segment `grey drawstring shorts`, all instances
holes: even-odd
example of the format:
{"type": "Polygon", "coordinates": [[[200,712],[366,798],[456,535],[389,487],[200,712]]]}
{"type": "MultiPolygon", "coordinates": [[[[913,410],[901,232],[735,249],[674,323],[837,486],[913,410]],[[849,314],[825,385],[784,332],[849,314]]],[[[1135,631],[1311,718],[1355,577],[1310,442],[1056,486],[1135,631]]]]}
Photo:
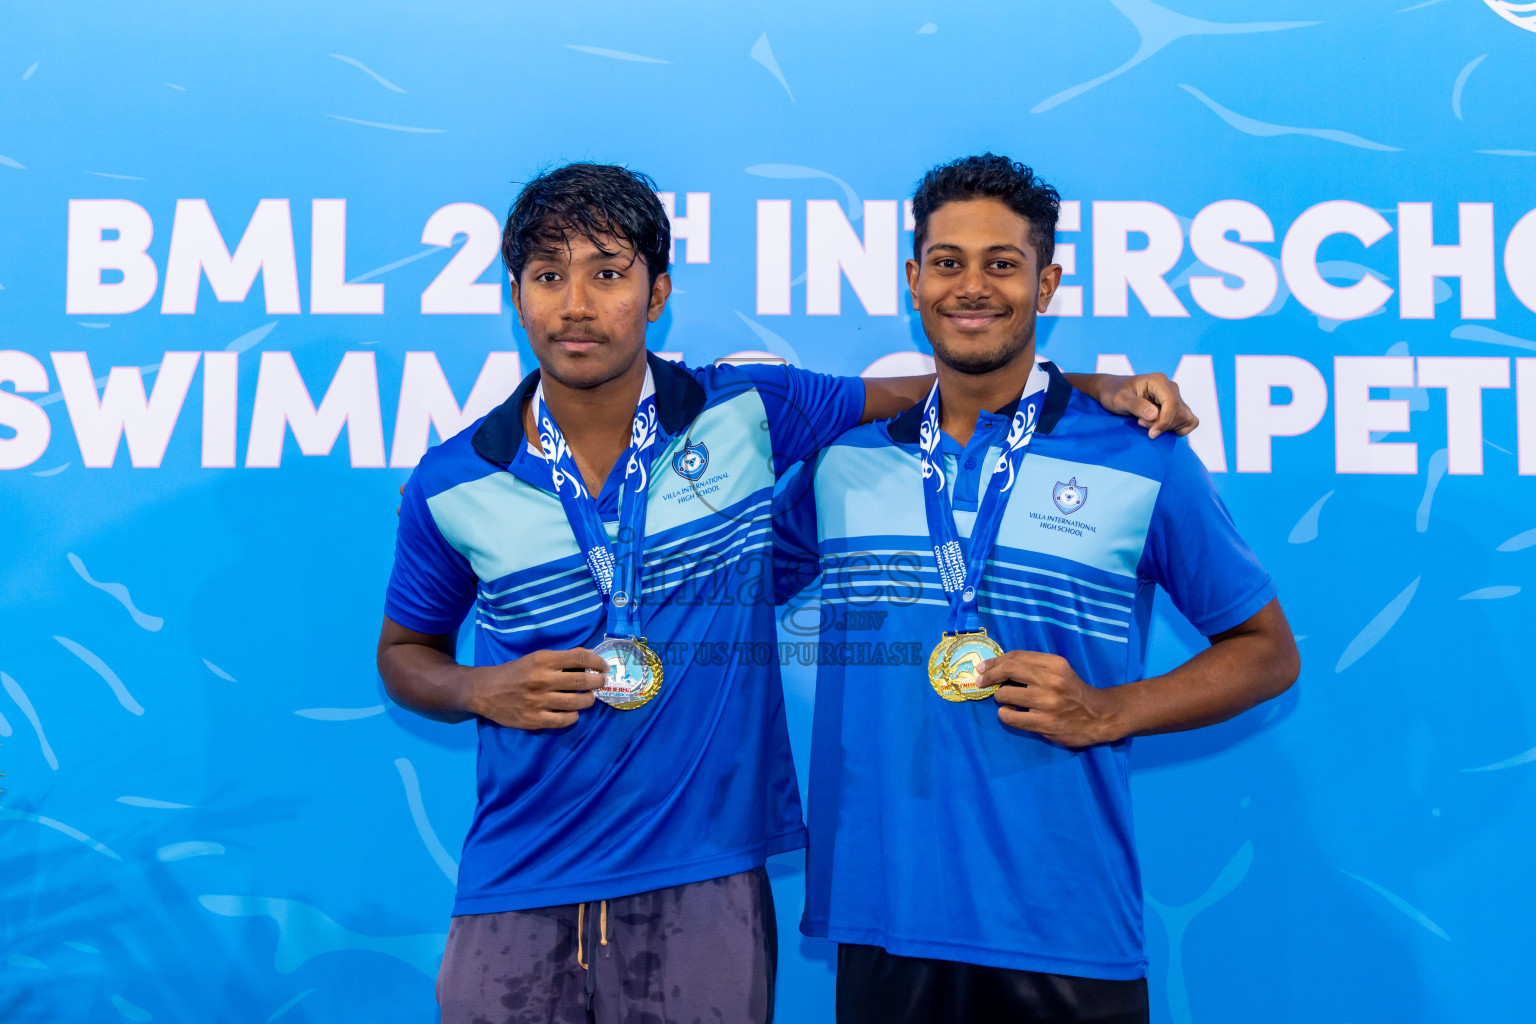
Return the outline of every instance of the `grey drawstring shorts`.
{"type": "Polygon", "coordinates": [[[759,868],[743,873],[604,901],[453,918],[436,987],[444,1024],[718,1024],[766,1024],[771,1021],[777,952],[776,922],[766,869],[759,868]]]}

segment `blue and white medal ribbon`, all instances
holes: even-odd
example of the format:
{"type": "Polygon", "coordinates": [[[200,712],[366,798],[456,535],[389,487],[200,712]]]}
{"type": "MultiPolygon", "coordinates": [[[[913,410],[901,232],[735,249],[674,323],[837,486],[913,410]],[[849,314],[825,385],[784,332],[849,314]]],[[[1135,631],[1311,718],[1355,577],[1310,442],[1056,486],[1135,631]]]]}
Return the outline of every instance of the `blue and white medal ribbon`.
{"type": "Polygon", "coordinates": [[[983,688],[973,685],[979,663],[1002,652],[996,643],[986,637],[977,606],[979,585],[997,538],[1008,500],[1039,419],[1050,377],[1038,364],[1031,371],[1000,454],[981,500],[970,540],[970,557],[968,565],[953,514],[952,492],[942,465],[938,383],[934,384],[924,404],[919,440],[926,519],[941,582],[949,603],[948,626],[929,663],[930,683],[948,700],[977,699],[991,694],[997,687],[983,688]]]}
{"type": "Polygon", "coordinates": [[[590,574],[606,603],[605,640],[593,649],[609,663],[605,684],[596,695],[607,703],[623,709],[638,707],[660,690],[661,662],[639,634],[645,525],[649,475],[659,428],[654,382],[648,368],[633,420],[630,443],[623,456],[625,472],[620,498],[617,553],[611,545],[595,501],[586,488],[566,440],[544,402],[542,381],[534,392],[534,410],[541,452],[549,466],[552,481],[590,574]]]}

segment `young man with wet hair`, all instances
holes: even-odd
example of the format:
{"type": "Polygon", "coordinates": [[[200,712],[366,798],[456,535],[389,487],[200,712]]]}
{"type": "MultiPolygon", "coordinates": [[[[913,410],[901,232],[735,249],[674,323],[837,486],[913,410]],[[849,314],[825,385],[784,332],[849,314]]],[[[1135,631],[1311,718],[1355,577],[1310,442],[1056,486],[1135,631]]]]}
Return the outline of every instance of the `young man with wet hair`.
{"type": "Polygon", "coordinates": [[[821,573],[821,639],[836,646],[854,621],[864,642],[921,640],[921,665],[818,665],[810,787],[806,933],[838,941],[837,1011],[840,1024],[1087,1022],[1129,1024],[1148,1020],[1141,886],[1133,837],[1127,761],[1133,736],[1195,728],[1222,721],[1286,690],[1300,671],[1297,652],[1270,579],[1241,538],[1195,454],[1175,436],[1156,436],[1076,395],[1057,368],[1035,353],[1035,321],[1057,287],[1062,269],[1052,261],[1058,194],[1022,164],[990,154],[935,167],[912,198],[916,226],[907,282],[937,363],[937,381],[925,400],[889,421],[858,427],[823,450],[810,470],[814,500],[787,504],[782,541],[821,573]],[[1210,640],[1210,647],[1166,675],[1142,678],[1155,587],[1210,640]]]}
{"type": "MultiPolygon", "coordinates": [[[[768,1020],[772,1011],[777,936],[764,860],[805,843],[776,660],[752,656],[775,642],[770,515],[776,476],[858,423],[893,415],[921,398],[931,377],[864,382],[780,366],[688,368],[647,355],[646,327],[661,316],[669,295],[669,221],[649,178],[619,167],[576,163],[544,173],[524,187],[506,221],[503,249],[514,307],[540,365],[501,407],[427,453],[406,485],[377,661],[394,700],[426,717],[479,724],[478,803],[463,851],[450,933],[437,985],[443,1021],[768,1020]],[[455,662],[455,633],[474,610],[473,668],[455,662]]],[[[1165,429],[1187,414],[1162,379],[1087,379],[1117,409],[1147,413],[1147,395],[1166,403],[1165,429]]]]}

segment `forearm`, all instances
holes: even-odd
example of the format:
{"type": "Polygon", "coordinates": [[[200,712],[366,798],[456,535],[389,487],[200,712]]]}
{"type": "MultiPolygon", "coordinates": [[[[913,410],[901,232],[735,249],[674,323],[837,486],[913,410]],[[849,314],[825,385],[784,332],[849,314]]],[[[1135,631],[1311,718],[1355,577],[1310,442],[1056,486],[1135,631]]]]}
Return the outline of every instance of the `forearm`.
{"type": "MultiPolygon", "coordinates": [[[[865,405],[862,423],[893,417],[925,398],[932,386],[936,376],[931,375],[879,378],[865,378],[865,405]]],[[[1121,384],[1125,378],[1110,374],[1088,373],[1064,373],[1065,378],[1076,389],[1104,405],[1113,386],[1121,384]]]]}
{"type": "Polygon", "coordinates": [[[1209,648],[1169,673],[1116,687],[1115,736],[1119,737],[1184,731],[1222,722],[1284,692],[1295,676],[1287,676],[1273,644],[1264,637],[1242,637],[1209,648]]]}
{"type": "Polygon", "coordinates": [[[409,641],[387,642],[381,640],[377,654],[378,669],[390,696],[397,704],[424,717],[442,722],[457,723],[476,717],[471,708],[475,669],[457,664],[451,652],[432,645],[409,641]]]}
{"type": "MultiPolygon", "coordinates": [[[[1161,373],[1127,377],[1100,373],[1066,373],[1065,377],[1072,387],[1091,398],[1111,413],[1135,418],[1154,438],[1167,431],[1185,437],[1199,425],[1199,419],[1182,399],[1177,386],[1161,373]]],[[[921,401],[933,386],[934,375],[915,377],[864,379],[865,403],[861,422],[866,423],[896,416],[921,401]]]]}
{"type": "Polygon", "coordinates": [[[1284,692],[1299,675],[1299,659],[1292,635],[1276,600],[1238,629],[1213,639],[1212,645],[1169,673],[1115,687],[1110,718],[1112,738],[1184,731],[1222,722],[1284,692]]]}
{"type": "Polygon", "coordinates": [[[897,416],[925,398],[933,386],[935,375],[930,374],[920,376],[877,378],[864,378],[865,400],[861,423],[868,423],[897,416]]]}
{"type": "Polygon", "coordinates": [[[1090,397],[1104,406],[1105,389],[1109,382],[1118,382],[1121,378],[1113,375],[1094,373],[1075,373],[1067,372],[1062,374],[1074,389],[1090,397]]]}

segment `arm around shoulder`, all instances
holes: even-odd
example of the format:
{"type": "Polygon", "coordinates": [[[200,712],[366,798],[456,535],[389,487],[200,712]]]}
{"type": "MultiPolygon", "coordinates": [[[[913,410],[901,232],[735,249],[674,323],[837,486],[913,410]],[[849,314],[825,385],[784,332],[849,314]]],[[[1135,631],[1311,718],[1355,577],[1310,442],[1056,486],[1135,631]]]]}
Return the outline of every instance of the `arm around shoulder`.
{"type": "Polygon", "coordinates": [[[919,376],[872,378],[863,378],[864,390],[864,406],[860,423],[868,423],[895,417],[926,398],[933,385],[936,376],[929,374],[919,376]]]}
{"type": "Polygon", "coordinates": [[[1094,399],[1108,411],[1118,415],[1136,417],[1139,425],[1148,430],[1151,438],[1168,431],[1182,437],[1188,435],[1199,425],[1199,419],[1183,399],[1178,385],[1161,373],[1128,376],[1094,373],[1063,373],[1076,390],[1094,399]]]}

